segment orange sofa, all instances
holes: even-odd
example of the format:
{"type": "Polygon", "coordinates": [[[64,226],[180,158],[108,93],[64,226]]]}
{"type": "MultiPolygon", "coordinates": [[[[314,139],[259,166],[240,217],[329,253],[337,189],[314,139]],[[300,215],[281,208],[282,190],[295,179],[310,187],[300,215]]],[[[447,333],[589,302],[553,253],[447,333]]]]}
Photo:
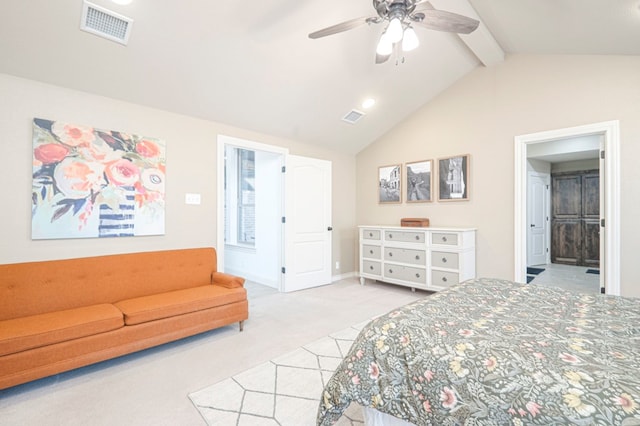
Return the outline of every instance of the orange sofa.
{"type": "Polygon", "coordinates": [[[242,330],[244,320],[248,319],[248,301],[243,278],[216,272],[216,251],[211,247],[126,254],[59,260],[0,265],[0,390],[16,385],[154,346],[237,322],[242,330]]]}

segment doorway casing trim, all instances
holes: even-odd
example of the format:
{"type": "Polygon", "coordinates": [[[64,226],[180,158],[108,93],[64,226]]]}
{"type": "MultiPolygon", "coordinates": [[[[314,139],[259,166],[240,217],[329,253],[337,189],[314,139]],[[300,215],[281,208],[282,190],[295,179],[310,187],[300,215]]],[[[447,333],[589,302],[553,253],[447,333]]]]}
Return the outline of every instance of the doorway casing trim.
{"type": "MultiPolygon", "coordinates": [[[[284,160],[289,153],[289,149],[224,135],[219,134],[217,138],[217,171],[216,175],[217,183],[217,235],[216,239],[217,265],[218,270],[224,272],[224,259],[225,255],[224,250],[225,245],[224,240],[225,231],[224,226],[224,176],[225,166],[224,161],[225,153],[224,155],[225,146],[230,146],[257,151],[263,151],[282,155],[284,160]]],[[[282,291],[282,279],[280,279],[279,291],[282,291]]]]}
{"type": "Polygon", "coordinates": [[[604,280],[607,294],[620,295],[620,133],[618,120],[604,122],[517,136],[515,138],[514,215],[514,254],[515,262],[514,280],[518,282],[526,282],[526,259],[527,241],[526,237],[527,211],[527,147],[534,144],[572,137],[600,134],[604,137],[605,167],[605,206],[604,213],[600,215],[606,219],[605,225],[604,258],[604,280]]]}

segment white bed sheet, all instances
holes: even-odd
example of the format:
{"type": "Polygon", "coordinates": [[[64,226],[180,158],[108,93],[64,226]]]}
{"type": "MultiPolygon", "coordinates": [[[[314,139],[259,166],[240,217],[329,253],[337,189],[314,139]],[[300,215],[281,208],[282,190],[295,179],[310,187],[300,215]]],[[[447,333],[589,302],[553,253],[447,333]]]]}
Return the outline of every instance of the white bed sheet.
{"type": "Polygon", "coordinates": [[[414,424],[397,418],[392,416],[385,413],[380,412],[372,408],[367,407],[363,407],[365,426],[415,426],[414,424]]]}

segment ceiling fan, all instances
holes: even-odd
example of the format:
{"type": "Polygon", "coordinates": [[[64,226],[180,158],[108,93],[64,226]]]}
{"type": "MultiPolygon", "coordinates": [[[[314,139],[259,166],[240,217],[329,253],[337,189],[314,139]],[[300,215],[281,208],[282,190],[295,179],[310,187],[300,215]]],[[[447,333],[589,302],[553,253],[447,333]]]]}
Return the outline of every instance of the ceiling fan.
{"type": "Polygon", "coordinates": [[[363,17],[353,19],[310,33],[308,38],[315,39],[346,31],[357,27],[363,24],[377,24],[385,21],[389,22],[381,37],[376,50],[376,63],[385,63],[394,52],[399,53],[400,49],[405,52],[415,49],[420,43],[411,24],[434,30],[465,34],[473,32],[479,26],[479,21],[462,15],[442,10],[437,10],[426,0],[373,0],[373,6],[379,16],[363,17]]]}

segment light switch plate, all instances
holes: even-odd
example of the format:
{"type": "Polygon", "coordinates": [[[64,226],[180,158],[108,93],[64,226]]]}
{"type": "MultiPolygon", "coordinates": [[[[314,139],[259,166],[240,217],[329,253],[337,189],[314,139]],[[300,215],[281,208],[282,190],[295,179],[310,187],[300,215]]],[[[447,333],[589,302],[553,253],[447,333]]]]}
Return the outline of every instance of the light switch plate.
{"type": "Polygon", "coordinates": [[[185,196],[185,202],[186,204],[195,205],[200,205],[201,203],[201,195],[196,193],[186,193],[185,196]]]}

